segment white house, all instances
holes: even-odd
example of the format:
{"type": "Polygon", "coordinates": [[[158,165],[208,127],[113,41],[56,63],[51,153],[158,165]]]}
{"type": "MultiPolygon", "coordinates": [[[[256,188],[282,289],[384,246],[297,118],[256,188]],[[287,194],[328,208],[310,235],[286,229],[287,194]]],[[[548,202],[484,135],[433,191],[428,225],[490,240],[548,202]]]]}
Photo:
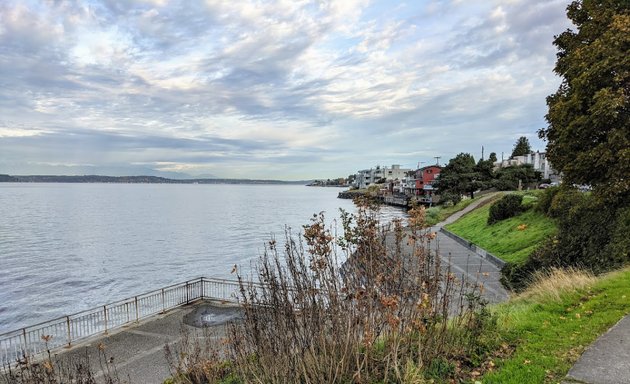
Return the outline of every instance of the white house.
{"type": "Polygon", "coordinates": [[[559,182],[561,179],[560,173],[553,169],[544,152],[535,151],[537,152],[532,152],[526,155],[519,156],[499,162],[495,163],[495,167],[507,167],[528,164],[532,165],[535,170],[541,172],[543,179],[549,179],[553,182],[559,182]]]}

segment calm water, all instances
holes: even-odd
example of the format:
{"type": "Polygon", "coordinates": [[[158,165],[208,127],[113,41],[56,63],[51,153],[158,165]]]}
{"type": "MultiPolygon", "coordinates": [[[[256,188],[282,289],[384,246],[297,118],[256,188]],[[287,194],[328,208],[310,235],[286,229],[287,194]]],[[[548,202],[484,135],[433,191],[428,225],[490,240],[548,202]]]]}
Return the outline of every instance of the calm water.
{"type": "MultiPolygon", "coordinates": [[[[335,198],[340,189],[297,186],[233,185],[97,184],[24,184],[0,183],[0,333],[54,318],[200,276],[235,278],[229,273],[235,263],[246,269],[257,259],[272,234],[282,237],[285,224],[297,231],[317,212],[325,211],[328,222],[339,215],[339,207],[354,212],[353,202],[335,198]]],[[[402,212],[393,208],[384,208],[384,216],[401,216],[402,212]]]]}

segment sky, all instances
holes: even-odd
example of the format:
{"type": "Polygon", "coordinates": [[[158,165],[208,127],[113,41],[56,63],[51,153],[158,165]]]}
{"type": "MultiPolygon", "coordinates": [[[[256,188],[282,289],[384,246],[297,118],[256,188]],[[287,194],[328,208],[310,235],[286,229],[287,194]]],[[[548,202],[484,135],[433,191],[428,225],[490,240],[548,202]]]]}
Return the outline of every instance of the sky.
{"type": "Polygon", "coordinates": [[[561,81],[553,72],[557,51],[552,43],[554,36],[572,27],[564,12],[570,0],[417,0],[406,2],[351,0],[327,1],[215,1],[123,0],[63,1],[0,0],[0,174],[50,174],[157,175],[171,177],[212,177],[297,180],[344,177],[361,169],[398,164],[406,168],[446,161],[462,151],[481,157],[481,148],[508,157],[518,137],[527,136],[534,150],[544,151],[546,144],[538,139],[536,131],[545,126],[546,96],[556,91],[561,81]]]}

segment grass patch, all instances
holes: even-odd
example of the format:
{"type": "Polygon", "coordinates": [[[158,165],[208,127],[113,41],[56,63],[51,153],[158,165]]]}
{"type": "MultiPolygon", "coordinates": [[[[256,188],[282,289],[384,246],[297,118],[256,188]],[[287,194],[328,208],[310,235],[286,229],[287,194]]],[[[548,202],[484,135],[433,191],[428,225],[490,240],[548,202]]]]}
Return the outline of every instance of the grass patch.
{"type": "MultiPolygon", "coordinates": [[[[487,224],[491,204],[485,204],[468,213],[454,223],[447,225],[447,229],[481,247],[507,262],[523,262],[538,246],[543,240],[556,232],[557,228],[554,222],[543,214],[530,209],[514,217],[500,221],[491,225],[487,224]]],[[[535,193],[525,193],[523,200],[523,206],[527,207],[535,203],[537,198],[535,193]]]]}
{"type": "Polygon", "coordinates": [[[447,218],[455,213],[460,211],[464,209],[474,202],[480,199],[479,197],[472,199],[465,199],[454,205],[449,207],[437,206],[426,209],[425,220],[427,225],[432,226],[438,223],[443,221],[447,218]]]}
{"type": "Polygon", "coordinates": [[[556,383],[562,379],[587,346],[627,314],[630,303],[630,267],[596,279],[583,273],[554,271],[549,278],[534,284],[531,289],[506,303],[493,307],[499,318],[497,323],[499,334],[505,345],[511,346],[515,350],[509,358],[495,361],[496,367],[495,371],[487,374],[482,378],[482,383],[556,383]],[[545,289],[552,289],[553,294],[546,294],[545,289]]]}

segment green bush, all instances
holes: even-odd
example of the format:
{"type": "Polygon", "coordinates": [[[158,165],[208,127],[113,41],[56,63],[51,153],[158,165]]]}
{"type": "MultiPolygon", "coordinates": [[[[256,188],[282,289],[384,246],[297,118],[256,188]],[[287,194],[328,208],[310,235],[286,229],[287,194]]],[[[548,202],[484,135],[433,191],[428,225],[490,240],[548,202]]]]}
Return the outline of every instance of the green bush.
{"type": "Polygon", "coordinates": [[[432,207],[425,210],[425,220],[429,223],[433,224],[437,223],[441,221],[440,212],[441,209],[437,207],[432,207]]]}
{"type": "Polygon", "coordinates": [[[490,225],[502,220],[515,216],[522,212],[522,207],[521,207],[523,196],[515,194],[506,195],[496,202],[492,204],[489,211],[489,215],[487,223],[490,225]]]}
{"type": "Polygon", "coordinates": [[[556,196],[560,189],[559,187],[550,187],[545,190],[538,196],[538,200],[536,204],[534,209],[538,212],[542,213],[549,216],[549,211],[553,200],[555,196],[556,196]]]}
{"type": "Polygon", "coordinates": [[[630,207],[628,207],[618,211],[617,217],[615,223],[611,236],[611,240],[605,248],[604,253],[610,255],[621,262],[626,262],[630,261],[630,207]]]}
{"type": "Polygon", "coordinates": [[[586,195],[573,188],[566,188],[559,190],[554,194],[547,212],[548,216],[558,219],[570,219],[570,216],[574,215],[578,211],[583,208],[586,199],[586,195]]]}

